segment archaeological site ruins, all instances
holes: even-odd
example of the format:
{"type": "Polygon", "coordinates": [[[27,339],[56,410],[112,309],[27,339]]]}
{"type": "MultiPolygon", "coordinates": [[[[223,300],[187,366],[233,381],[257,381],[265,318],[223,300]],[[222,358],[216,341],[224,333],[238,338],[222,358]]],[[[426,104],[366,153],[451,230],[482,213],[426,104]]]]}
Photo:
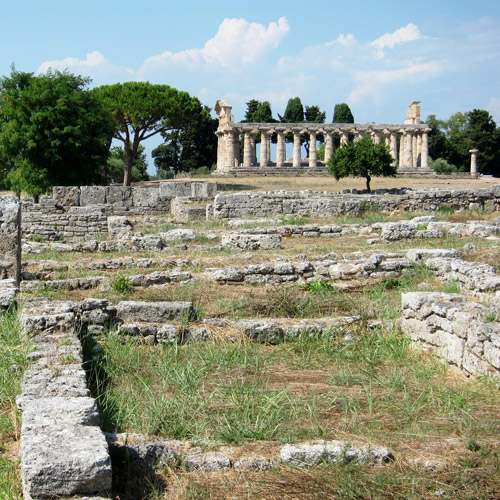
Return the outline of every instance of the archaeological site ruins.
{"type": "MultiPolygon", "coordinates": [[[[281,346],[320,342],[339,354],[362,337],[381,338],[389,333],[420,355],[439,360],[462,377],[500,379],[500,185],[478,189],[409,189],[378,190],[370,194],[299,191],[295,192],[218,191],[217,182],[173,181],[150,187],[93,186],[56,188],[38,203],[0,195],[0,307],[7,309],[17,302],[23,334],[32,346],[17,405],[22,414],[20,464],[24,498],[107,498],[118,483],[112,481],[126,456],[129,470],[139,477],[166,466],[187,471],[249,471],[253,474],[284,465],[301,469],[323,464],[358,462],[380,467],[405,457],[405,464],[423,457],[435,468],[441,467],[422,447],[418,457],[410,457],[411,443],[404,449],[364,435],[337,431],[314,434],[316,426],[294,441],[287,435],[262,439],[256,431],[252,442],[266,441],[266,454],[256,446],[243,451],[235,444],[185,438],[191,431],[169,435],[160,424],[148,432],[99,425],[111,408],[103,406],[105,387],[95,383],[97,359],[117,366],[101,337],[111,334],[125,345],[138,345],[144,365],[155,350],[163,353],[166,367],[184,350],[203,345],[265,345],[267,355],[281,346]],[[393,298],[376,299],[362,307],[365,295],[376,290],[393,298]],[[291,312],[290,300],[300,295],[302,302],[291,312]],[[311,310],[316,290],[324,302],[311,310]],[[375,214],[373,220],[363,218],[367,213],[375,214]]],[[[318,168],[314,136],[320,132],[326,136],[326,160],[331,153],[332,134],[369,134],[390,144],[393,160],[403,167],[428,169],[426,125],[419,123],[418,101],[411,104],[405,125],[278,125],[233,123],[229,102],[220,99],[217,109],[220,118],[217,173],[269,168],[269,135],[277,133],[277,158],[272,168],[318,168]],[[306,129],[311,137],[309,164],[303,167],[295,142],[291,166],[284,156],[284,136],[291,133],[295,139],[306,129]],[[258,163],[252,135],[258,133],[263,137],[258,163]],[[237,164],[239,136],[244,135],[243,165],[237,164]],[[400,150],[396,150],[396,135],[402,136],[400,150]]],[[[172,406],[186,388],[179,392],[165,388],[158,397],[151,392],[147,404],[131,410],[113,406],[114,411],[146,416],[156,406],[155,397],[172,406]]],[[[319,398],[328,380],[341,380],[335,369],[318,371],[322,379],[299,394],[319,398]]],[[[335,396],[345,407],[331,403],[325,415],[333,422],[362,410],[335,396]]],[[[277,384],[291,398],[298,389],[290,373],[277,384]]],[[[303,382],[321,367],[313,361],[294,376],[303,382]]],[[[238,380],[256,368],[245,366],[224,379],[238,380]]],[[[199,392],[217,383],[216,378],[193,386],[199,392]]],[[[315,406],[298,399],[296,412],[315,406]]],[[[292,402],[276,403],[283,413],[292,402]]],[[[146,380],[140,391],[153,391],[146,380]]],[[[170,411],[162,413],[162,419],[170,418],[170,411]]],[[[246,406],[243,398],[235,406],[246,406]]]]}

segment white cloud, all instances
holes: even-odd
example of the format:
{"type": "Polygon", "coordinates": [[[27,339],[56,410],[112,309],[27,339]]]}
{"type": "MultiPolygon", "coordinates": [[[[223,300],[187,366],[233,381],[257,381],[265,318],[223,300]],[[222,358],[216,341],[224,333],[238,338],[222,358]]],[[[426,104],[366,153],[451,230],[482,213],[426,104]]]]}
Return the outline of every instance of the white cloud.
{"type": "Polygon", "coordinates": [[[86,59],[81,60],[73,57],[68,57],[61,60],[56,60],[43,62],[39,67],[36,74],[45,73],[50,69],[64,71],[62,70],[69,69],[72,71],[91,69],[108,66],[109,62],[102,53],[97,50],[86,54],[86,59]]]}
{"type": "Polygon", "coordinates": [[[394,48],[397,44],[414,41],[420,39],[422,36],[418,27],[414,23],[410,23],[406,26],[398,29],[392,33],[387,33],[378,38],[370,44],[377,49],[381,50],[385,47],[394,48]]]}
{"type": "Polygon", "coordinates": [[[387,70],[380,70],[362,71],[358,70],[353,72],[353,80],[357,83],[357,87],[350,93],[349,100],[354,103],[361,101],[367,94],[375,94],[380,86],[387,87],[402,82],[413,83],[430,79],[435,77],[443,71],[443,66],[437,60],[418,64],[411,64],[403,68],[387,70]]]}
{"type": "Polygon", "coordinates": [[[244,19],[224,19],[214,37],[206,42],[203,48],[190,49],[174,53],[167,51],[159,55],[149,57],[142,66],[140,73],[146,73],[151,70],[175,64],[180,64],[192,69],[196,68],[202,63],[209,66],[213,65],[228,68],[244,65],[257,61],[267,52],[277,47],[290,28],[286,17],[282,17],[276,22],[271,22],[267,27],[257,23],[250,23],[244,19]]]}

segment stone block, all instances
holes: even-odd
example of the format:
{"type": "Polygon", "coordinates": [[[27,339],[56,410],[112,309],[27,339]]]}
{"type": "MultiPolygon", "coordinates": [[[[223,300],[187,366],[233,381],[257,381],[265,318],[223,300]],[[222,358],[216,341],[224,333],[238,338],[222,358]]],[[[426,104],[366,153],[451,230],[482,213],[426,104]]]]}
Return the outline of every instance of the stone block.
{"type": "MultiPolygon", "coordinates": [[[[138,207],[144,207],[159,208],[160,203],[160,193],[159,188],[134,188],[132,191],[133,206],[138,207]]],[[[167,211],[170,207],[168,204],[167,211]]],[[[162,202],[162,207],[164,204],[162,202]]]]}
{"type": "Polygon", "coordinates": [[[53,186],[52,197],[57,204],[65,207],[70,206],[79,206],[80,196],[80,188],[77,186],[53,186]]]}
{"type": "Polygon", "coordinates": [[[0,257],[1,261],[0,270],[0,279],[14,279],[18,284],[21,277],[21,203],[15,196],[11,195],[0,196],[0,257]]]}
{"type": "Polygon", "coordinates": [[[186,197],[191,197],[191,182],[183,181],[168,181],[159,183],[159,195],[161,200],[172,199],[179,196],[186,197]]]}
{"type": "Polygon", "coordinates": [[[83,494],[101,494],[111,490],[112,473],[111,462],[106,441],[103,434],[98,427],[92,427],[77,425],[73,426],[37,425],[22,431],[20,453],[22,468],[22,474],[23,491],[25,498],[50,498],[83,494]]]}
{"type": "Polygon", "coordinates": [[[80,206],[102,205],[106,204],[106,186],[82,186],[80,189],[80,206]]]}
{"type": "Polygon", "coordinates": [[[118,320],[125,321],[153,322],[160,323],[164,323],[173,320],[178,320],[186,318],[193,318],[195,314],[192,302],[146,302],[122,301],[116,307],[116,316],[118,320]]]}
{"type": "Polygon", "coordinates": [[[129,186],[123,186],[113,185],[111,186],[106,186],[105,190],[106,192],[106,204],[113,205],[117,205],[123,208],[127,208],[132,206],[132,188],[129,186]]]}

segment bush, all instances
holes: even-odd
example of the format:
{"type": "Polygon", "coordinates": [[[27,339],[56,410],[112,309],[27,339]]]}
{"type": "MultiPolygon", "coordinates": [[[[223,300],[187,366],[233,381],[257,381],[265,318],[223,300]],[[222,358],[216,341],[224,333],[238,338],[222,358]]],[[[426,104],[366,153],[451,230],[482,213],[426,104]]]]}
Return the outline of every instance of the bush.
{"type": "Polygon", "coordinates": [[[430,165],[431,169],[438,173],[447,173],[449,174],[458,172],[458,170],[456,166],[449,163],[444,159],[443,158],[439,158],[437,159],[432,161],[430,165]]]}
{"type": "Polygon", "coordinates": [[[127,295],[131,293],[133,289],[133,286],[129,278],[123,275],[116,276],[111,282],[111,287],[114,291],[123,295],[127,295]]]}

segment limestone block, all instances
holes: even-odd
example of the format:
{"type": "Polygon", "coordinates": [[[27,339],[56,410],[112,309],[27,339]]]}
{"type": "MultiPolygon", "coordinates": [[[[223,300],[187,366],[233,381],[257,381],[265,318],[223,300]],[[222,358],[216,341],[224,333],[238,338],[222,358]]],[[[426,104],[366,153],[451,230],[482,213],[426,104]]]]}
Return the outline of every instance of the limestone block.
{"type": "Polygon", "coordinates": [[[127,217],[123,216],[107,216],[107,224],[108,232],[111,237],[115,237],[120,238],[126,237],[131,234],[132,229],[132,225],[130,221],[127,217]]]}
{"type": "Polygon", "coordinates": [[[106,186],[82,186],[80,189],[80,206],[101,205],[106,204],[106,186]]]}
{"type": "Polygon", "coordinates": [[[244,276],[242,272],[233,266],[228,266],[228,267],[218,270],[213,273],[213,277],[217,282],[221,282],[225,283],[230,282],[241,282],[244,280],[244,276]]]}
{"type": "Polygon", "coordinates": [[[263,471],[271,469],[271,461],[265,457],[257,456],[251,456],[249,457],[243,457],[235,461],[233,467],[235,470],[250,471],[263,471]]]}
{"type": "Polygon", "coordinates": [[[268,321],[242,320],[237,323],[236,327],[242,331],[246,335],[253,340],[263,343],[273,344],[277,344],[283,340],[283,333],[280,327],[275,323],[268,321]]]}
{"type": "Polygon", "coordinates": [[[174,325],[163,325],[157,330],[156,337],[156,341],[159,343],[165,343],[169,344],[176,343],[179,337],[178,327],[174,325]]]}
{"type": "Polygon", "coordinates": [[[192,302],[147,302],[121,301],[116,307],[116,316],[118,320],[163,323],[173,320],[179,320],[183,318],[194,318],[194,308],[192,302]]]}
{"type": "Polygon", "coordinates": [[[12,195],[4,195],[0,197],[0,278],[1,279],[14,279],[18,284],[21,276],[21,205],[18,199],[12,195]]]}
{"type": "Polygon", "coordinates": [[[172,230],[158,233],[158,236],[165,242],[169,243],[177,241],[186,242],[192,241],[196,238],[196,234],[194,230],[188,229],[174,229],[172,230]]]}
{"type": "Polygon", "coordinates": [[[195,198],[203,198],[201,199],[210,198],[214,198],[217,193],[217,183],[213,182],[191,182],[191,192],[188,196],[195,198]]]}
{"type": "Polygon", "coordinates": [[[0,308],[7,308],[13,303],[16,296],[19,290],[15,279],[4,279],[0,281],[0,308]]]}
{"type": "Polygon", "coordinates": [[[54,425],[59,426],[82,425],[86,425],[90,426],[99,425],[99,415],[96,403],[94,399],[90,397],[42,397],[29,404],[23,409],[22,424],[24,429],[40,426],[47,426],[54,425]]]}
{"type": "Polygon", "coordinates": [[[160,182],[159,187],[159,195],[161,200],[165,200],[172,199],[179,196],[186,197],[191,197],[191,182],[185,181],[167,181],[165,182],[160,182]]]}
{"type": "Polygon", "coordinates": [[[388,463],[393,457],[391,452],[386,448],[359,448],[344,441],[315,441],[313,442],[293,445],[289,444],[285,445],[281,450],[280,455],[283,462],[294,466],[303,467],[312,467],[324,461],[346,463],[354,461],[366,461],[374,465],[379,465],[388,463]]]}
{"type": "Polygon", "coordinates": [[[253,234],[231,233],[223,233],[221,240],[221,245],[225,248],[231,248],[243,250],[247,250],[272,249],[281,248],[281,236],[278,234],[253,234]]]}
{"type": "Polygon", "coordinates": [[[160,205],[160,192],[159,188],[134,188],[132,191],[132,196],[133,206],[138,207],[143,207],[160,208],[160,206],[165,209],[169,210],[171,204],[165,204],[164,200],[160,205]]]}
{"type": "Polygon", "coordinates": [[[56,204],[66,207],[69,206],[79,206],[80,196],[80,188],[77,186],[53,186],[52,196],[56,204]]]}
{"type": "Polygon", "coordinates": [[[400,222],[396,222],[394,223],[385,223],[382,228],[381,237],[388,241],[395,241],[403,239],[410,239],[415,237],[416,231],[416,225],[408,223],[400,222]]]}
{"type": "Polygon", "coordinates": [[[183,460],[184,464],[188,471],[199,470],[203,472],[214,472],[220,470],[229,469],[231,465],[229,458],[225,455],[219,452],[202,452],[200,448],[196,448],[188,451],[185,455],[183,460]]]}
{"type": "Polygon", "coordinates": [[[110,458],[106,441],[103,434],[98,427],[93,427],[77,425],[72,426],[38,425],[22,432],[20,453],[22,468],[23,493],[26,498],[52,498],[56,496],[68,496],[82,494],[104,493],[111,490],[112,471],[110,458]]]}
{"type": "Polygon", "coordinates": [[[132,188],[129,186],[123,186],[114,185],[105,187],[106,193],[105,195],[106,199],[106,204],[113,205],[118,205],[122,207],[130,207],[132,204],[132,188]]]}

